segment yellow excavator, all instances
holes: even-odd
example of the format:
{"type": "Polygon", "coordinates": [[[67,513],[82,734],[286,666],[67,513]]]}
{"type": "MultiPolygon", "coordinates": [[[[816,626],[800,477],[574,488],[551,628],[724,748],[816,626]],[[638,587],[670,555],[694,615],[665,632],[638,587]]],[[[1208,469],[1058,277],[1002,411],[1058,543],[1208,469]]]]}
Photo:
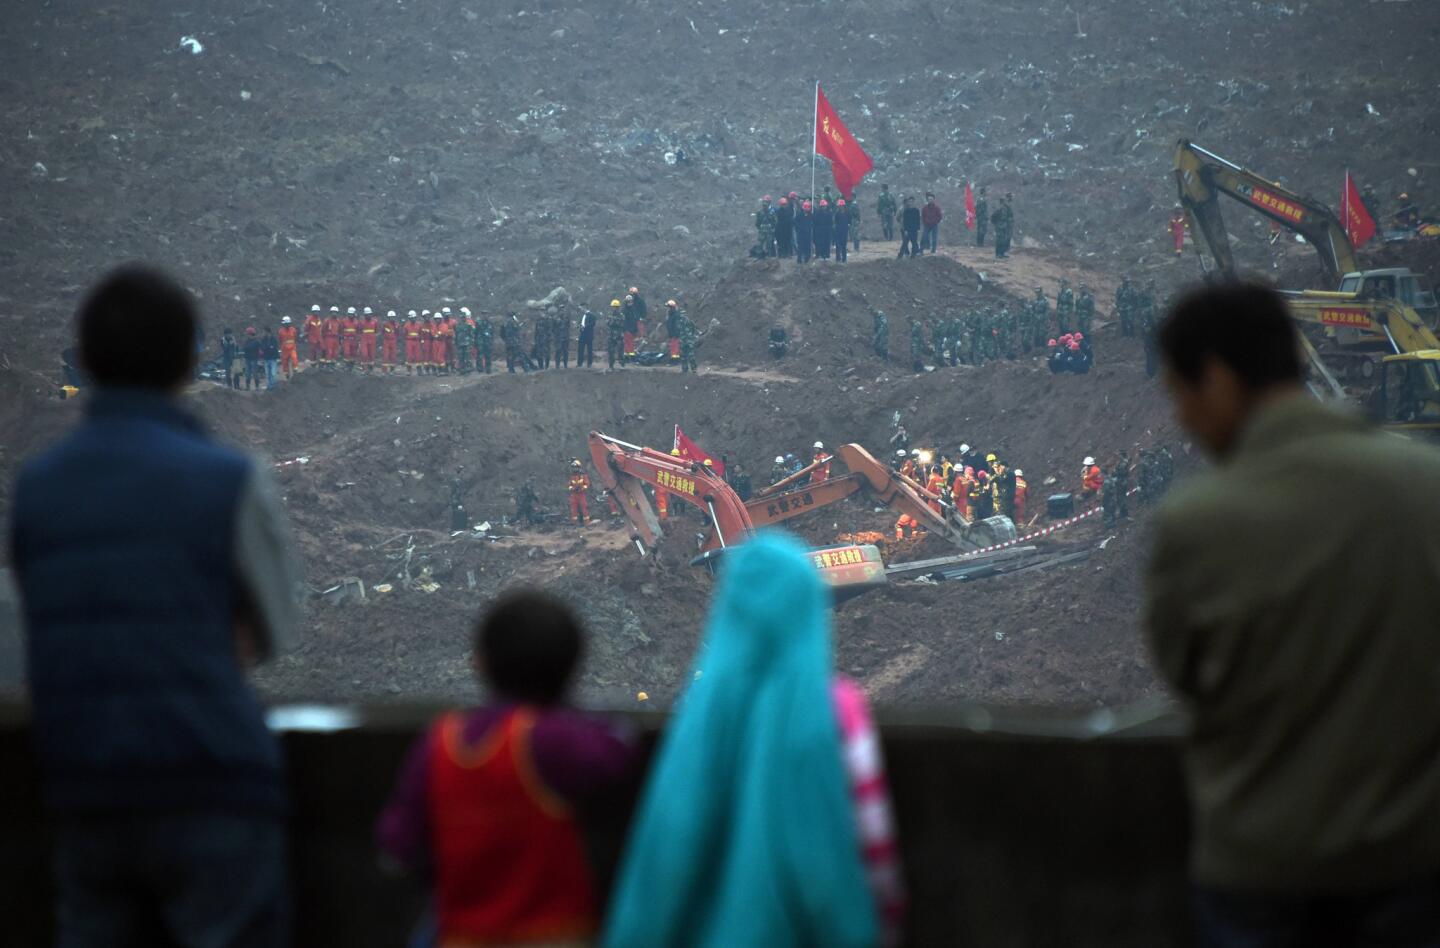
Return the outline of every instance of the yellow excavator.
{"type": "Polygon", "coordinates": [[[1329,208],[1182,138],[1175,151],[1174,170],[1179,198],[1192,223],[1198,240],[1209,252],[1217,277],[1236,278],[1238,272],[1220,208],[1219,196],[1227,196],[1300,236],[1315,249],[1332,283],[1333,289],[1282,291],[1296,321],[1318,330],[1302,337],[1315,377],[1311,388],[1319,395],[1356,397],[1383,422],[1402,428],[1440,428],[1440,340],[1433,331],[1440,313],[1428,279],[1405,268],[1361,270],[1353,248],[1340,221],[1329,208]]]}

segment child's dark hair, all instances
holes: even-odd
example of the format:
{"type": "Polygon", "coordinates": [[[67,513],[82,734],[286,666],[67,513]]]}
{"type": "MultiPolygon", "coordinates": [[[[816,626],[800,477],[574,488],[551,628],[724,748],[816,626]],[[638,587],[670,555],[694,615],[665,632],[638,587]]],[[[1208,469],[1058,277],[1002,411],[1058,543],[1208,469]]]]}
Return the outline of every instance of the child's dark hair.
{"type": "Polygon", "coordinates": [[[579,621],[573,612],[557,598],[535,590],[521,590],[502,595],[484,614],[476,628],[474,647],[483,664],[483,672],[489,684],[500,697],[525,703],[545,705],[557,703],[564,697],[583,650],[583,637],[579,621]]]}

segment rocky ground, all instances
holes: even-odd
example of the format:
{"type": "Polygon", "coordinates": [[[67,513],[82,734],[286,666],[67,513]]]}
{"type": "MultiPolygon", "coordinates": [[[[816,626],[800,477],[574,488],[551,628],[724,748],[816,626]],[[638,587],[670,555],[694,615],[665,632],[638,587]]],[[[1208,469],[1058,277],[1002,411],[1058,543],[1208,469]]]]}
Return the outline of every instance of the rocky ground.
{"type": "MultiPolygon", "coordinates": [[[[914,442],[986,444],[1025,469],[1035,497],[1074,483],[1080,457],[1179,439],[1136,344],[1101,326],[1094,374],[1053,377],[1035,360],[914,375],[905,370],[906,316],[1053,291],[1060,276],[1090,280],[1104,309],[1122,271],[1155,278],[1167,290],[1197,275],[1196,259],[1167,254],[1170,150],[1182,135],[1333,203],[1346,166],[1383,196],[1404,188],[1424,199],[1435,165],[1433,14],[1424,3],[1119,1],[1076,13],[1070,5],[889,2],[669,4],[640,0],[310,4],[176,0],[129,6],[26,0],[0,10],[0,17],[0,399],[0,520],[18,460],[68,426],[79,409],[55,401],[56,361],[80,290],[117,260],[149,258],[175,270],[203,299],[208,331],[302,313],[312,303],[404,308],[464,303],[494,313],[562,286],[597,310],[627,284],[640,283],[654,305],[674,294],[705,332],[698,377],[657,370],[396,380],[310,372],[261,397],[198,386],[192,401],[224,436],[279,460],[308,459],[277,470],[314,587],[354,575],[371,587],[428,568],[438,589],[371,593],[366,602],[313,600],[304,647],[264,676],[273,694],[334,698],[458,698],[467,695],[466,628],[488,597],[511,582],[542,583],[575,599],[596,632],[583,687],[593,700],[669,699],[681,685],[703,617],[709,582],[673,555],[653,569],[638,561],[618,526],[552,527],[483,541],[447,532],[451,480],[457,480],[474,519],[501,525],[526,479],[554,509],[563,501],[563,465],[592,429],[663,447],[674,424],[762,476],[774,455],[820,440],[882,447],[898,410],[914,442]],[[756,196],[808,188],[811,80],[815,76],[877,163],[862,190],[864,250],[845,268],[745,260],[756,196]],[[874,245],[873,200],[881,180],[901,192],[934,189],[947,211],[940,258],[893,261],[894,245],[874,245]],[[967,245],[959,199],[966,177],[1016,195],[1018,251],[1006,262],[967,245]],[[890,314],[892,362],[869,351],[870,309],[890,314]],[[771,324],[791,331],[792,353],[776,364],[763,347],[771,324]]],[[[973,700],[1093,706],[1152,694],[1137,633],[1145,515],[1076,565],[971,583],[900,584],[845,605],[836,614],[840,663],[892,706],[973,700]]],[[[1235,211],[1229,217],[1241,261],[1289,286],[1313,280],[1312,254],[1235,211]]],[[[852,500],[795,525],[813,543],[894,520],[852,500]]],[[[1093,520],[1044,542],[1052,550],[1095,549],[1108,535],[1093,520]]],[[[1439,275],[1432,247],[1374,254],[1439,275]]],[[[892,548],[900,560],[932,551],[892,548]]]]}

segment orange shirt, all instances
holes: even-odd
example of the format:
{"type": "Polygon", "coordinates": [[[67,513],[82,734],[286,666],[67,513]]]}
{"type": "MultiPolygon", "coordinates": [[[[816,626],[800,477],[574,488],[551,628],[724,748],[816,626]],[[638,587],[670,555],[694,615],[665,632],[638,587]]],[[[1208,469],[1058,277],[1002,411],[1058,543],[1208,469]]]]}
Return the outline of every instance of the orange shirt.
{"type": "Polygon", "coordinates": [[[379,328],[379,323],[378,319],[373,317],[360,321],[360,328],[362,333],[367,334],[375,334],[379,328]]]}
{"type": "Polygon", "coordinates": [[[577,493],[589,490],[590,484],[588,477],[589,476],[582,472],[574,474],[569,477],[568,488],[571,493],[577,493]]]}
{"type": "Polygon", "coordinates": [[[355,318],[348,316],[341,320],[340,326],[344,335],[354,335],[358,334],[359,324],[355,318]]]}
{"type": "Polygon", "coordinates": [[[324,328],[324,321],[317,315],[313,314],[306,319],[304,325],[307,343],[316,344],[322,341],[324,328]]]}
{"type": "Polygon", "coordinates": [[[293,326],[283,326],[278,330],[277,335],[282,350],[295,350],[297,345],[297,329],[293,326]]]}
{"type": "Polygon", "coordinates": [[[1088,491],[1099,491],[1103,486],[1104,477],[1099,465],[1093,465],[1085,469],[1082,480],[1083,488],[1088,491]]]}
{"type": "Polygon", "coordinates": [[[337,317],[330,317],[325,320],[323,325],[325,337],[339,337],[341,326],[340,321],[337,317]]]}
{"type": "Polygon", "coordinates": [[[404,325],[405,334],[408,339],[416,339],[420,338],[420,324],[418,320],[407,320],[404,325]]]}

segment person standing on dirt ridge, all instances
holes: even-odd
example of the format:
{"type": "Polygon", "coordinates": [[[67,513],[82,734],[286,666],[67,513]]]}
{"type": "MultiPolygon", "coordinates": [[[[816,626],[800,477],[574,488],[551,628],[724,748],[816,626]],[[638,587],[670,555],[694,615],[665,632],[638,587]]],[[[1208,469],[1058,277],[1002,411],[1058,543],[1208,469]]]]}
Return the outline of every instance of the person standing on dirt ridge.
{"type": "Polygon", "coordinates": [[[795,219],[795,234],[798,264],[805,264],[810,261],[813,249],[812,244],[814,229],[814,216],[811,202],[807,200],[801,204],[801,211],[795,219]]]}
{"type": "Polygon", "coordinates": [[[991,220],[995,227],[995,258],[1005,258],[1008,254],[1012,237],[1013,223],[1013,209],[1011,205],[1012,197],[1011,193],[1007,192],[1002,199],[999,207],[992,213],[991,220]]]}
{"type": "Polygon", "coordinates": [[[323,361],[327,368],[333,368],[337,363],[339,356],[341,329],[340,312],[338,306],[331,306],[323,325],[324,351],[324,357],[323,361]]]}
{"type": "Polygon", "coordinates": [[[894,226],[897,209],[894,196],[890,193],[888,184],[881,184],[881,192],[876,203],[877,216],[881,224],[883,239],[889,241],[894,239],[894,226]]]}
{"type": "Polygon", "coordinates": [[[754,222],[757,238],[757,255],[762,259],[776,255],[776,219],[770,195],[765,195],[761,200],[761,206],[755,213],[754,222]]]}
{"type": "Polygon", "coordinates": [[[342,356],[347,368],[353,370],[355,363],[358,342],[359,322],[356,308],[352,306],[347,308],[346,314],[340,322],[342,356]]]}
{"type": "Polygon", "coordinates": [[[776,256],[783,259],[793,257],[794,217],[795,213],[794,206],[788,197],[781,197],[774,218],[774,231],[776,246],[776,256]]]}
{"type": "Polygon", "coordinates": [[[872,348],[876,355],[883,359],[889,360],[889,336],[888,319],[883,311],[876,309],[872,315],[873,324],[872,329],[872,348]]]}
{"type": "Polygon", "coordinates": [[[281,359],[280,368],[286,380],[291,378],[294,370],[298,367],[299,358],[298,351],[298,330],[293,326],[291,317],[286,316],[281,319],[282,326],[278,332],[278,340],[281,359]]]}
{"type": "Polygon", "coordinates": [[[815,256],[823,260],[830,260],[834,216],[833,210],[828,200],[822,199],[819,203],[818,209],[814,213],[814,217],[812,225],[815,256]]]}
{"type": "Polygon", "coordinates": [[[919,234],[922,221],[921,211],[914,206],[914,197],[906,196],[903,201],[903,209],[900,214],[901,232],[901,245],[896,259],[907,256],[915,257],[920,255],[919,234]]]}
{"type": "Polygon", "coordinates": [[[625,345],[625,318],[620,300],[612,299],[606,321],[607,331],[607,358],[608,368],[613,371],[618,363],[622,368],[625,363],[624,349],[625,345]]]}
{"type": "Polygon", "coordinates": [[[319,305],[312,305],[310,312],[303,325],[305,339],[307,346],[307,360],[313,365],[317,364],[323,359],[324,333],[324,323],[319,305]]]}
{"type": "Polygon", "coordinates": [[[260,341],[262,358],[264,362],[266,382],[266,390],[275,388],[280,350],[278,341],[271,328],[267,325],[260,341]]]}
{"type": "Polygon", "coordinates": [[[851,225],[851,219],[847,203],[843,198],[837,202],[833,219],[833,239],[836,262],[846,262],[848,258],[849,229],[851,225]]]}
{"type": "Polygon", "coordinates": [[[640,326],[639,311],[632,294],[627,294],[622,308],[623,322],[623,355],[621,361],[622,365],[634,359],[637,353],[637,338],[640,334],[640,326]]]}
{"type": "Polygon", "coordinates": [[[857,195],[858,189],[854,189],[850,199],[841,203],[845,205],[848,212],[849,221],[848,226],[853,247],[857,253],[860,249],[861,238],[860,233],[860,203],[857,195]]]}
{"type": "Polygon", "coordinates": [[[985,244],[987,230],[989,223],[987,190],[985,186],[979,186],[975,204],[976,240],[976,246],[982,248],[985,244]]]}
{"type": "Polygon", "coordinates": [[[576,367],[593,368],[594,354],[594,336],[599,317],[587,307],[581,314],[577,342],[577,348],[576,367]]]}
{"type": "Polygon", "coordinates": [[[1182,255],[1185,235],[1188,225],[1188,219],[1184,210],[1180,204],[1176,204],[1167,226],[1172,238],[1174,255],[1178,257],[1182,255]]]}
{"type": "Polygon", "coordinates": [[[923,229],[920,245],[920,251],[922,255],[927,247],[933,256],[937,252],[938,244],[938,228],[943,217],[943,213],[937,202],[933,193],[927,192],[925,196],[926,202],[921,211],[921,218],[923,229]]]}
{"type": "Polygon", "coordinates": [[[633,303],[636,314],[637,326],[636,331],[641,339],[646,337],[648,329],[647,321],[648,306],[638,286],[630,286],[627,291],[628,296],[633,303]]]}
{"type": "Polygon", "coordinates": [[[684,317],[678,309],[678,303],[673,299],[666,301],[666,316],[667,354],[671,364],[678,364],[680,360],[680,348],[681,322],[684,317]]]}

